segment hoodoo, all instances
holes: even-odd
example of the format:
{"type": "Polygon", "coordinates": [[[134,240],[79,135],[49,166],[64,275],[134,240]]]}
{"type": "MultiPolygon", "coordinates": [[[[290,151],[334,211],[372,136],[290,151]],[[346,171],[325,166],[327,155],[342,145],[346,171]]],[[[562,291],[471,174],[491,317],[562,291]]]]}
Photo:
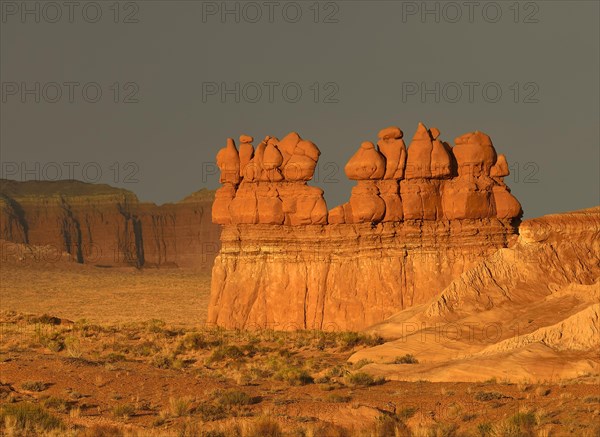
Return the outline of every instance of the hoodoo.
{"type": "Polygon", "coordinates": [[[502,179],[509,174],[505,156],[497,155],[489,135],[476,131],[456,138],[454,148],[440,139],[440,130],[420,124],[407,150],[401,129],[394,126],[379,131],[377,145],[367,141],[362,143],[345,167],[347,178],[356,181],[349,202],[327,211],[322,189],[307,185],[312,178],[320,153],[316,145],[293,132],[282,138],[266,137],[255,150],[250,136],[242,135],[239,153],[231,138],[217,156],[223,186],[216,192],[212,221],[222,225],[222,247],[213,267],[209,322],[230,328],[319,329],[360,329],[379,322],[401,310],[428,300],[479,259],[511,243],[516,235],[516,225],[522,213],[520,205],[502,179]]]}

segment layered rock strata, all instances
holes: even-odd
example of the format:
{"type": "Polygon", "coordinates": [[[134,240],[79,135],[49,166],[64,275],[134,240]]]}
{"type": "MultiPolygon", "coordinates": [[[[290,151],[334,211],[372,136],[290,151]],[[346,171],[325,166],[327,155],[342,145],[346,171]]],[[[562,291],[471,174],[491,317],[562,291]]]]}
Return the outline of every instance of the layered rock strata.
{"type": "Polygon", "coordinates": [[[311,178],[320,153],[315,144],[292,132],[282,139],[267,136],[254,151],[251,136],[242,135],[239,153],[232,138],[217,156],[223,187],[216,192],[212,221],[222,225],[222,249],[214,264],[208,322],[230,328],[319,329],[343,330],[364,328],[408,307],[427,301],[478,260],[511,243],[522,208],[502,180],[509,173],[504,155],[497,155],[489,137],[479,131],[456,138],[454,147],[440,140],[440,130],[419,125],[408,149],[398,126],[380,130],[377,145],[364,141],[345,167],[346,176],[356,181],[349,202],[327,211],[321,189],[305,184],[311,178]]]}
{"type": "MultiPolygon", "coordinates": [[[[132,192],[103,185],[89,184],[77,181],[32,181],[22,182],[2,180],[0,186],[0,238],[10,242],[55,247],[56,253],[67,252],[75,262],[106,266],[130,265],[140,267],[165,267],[210,268],[219,247],[218,228],[210,220],[212,192],[200,191],[177,203],[157,206],[151,203],[140,202],[132,192]]],[[[3,255],[10,256],[8,252],[19,246],[3,246],[3,255]]]]}

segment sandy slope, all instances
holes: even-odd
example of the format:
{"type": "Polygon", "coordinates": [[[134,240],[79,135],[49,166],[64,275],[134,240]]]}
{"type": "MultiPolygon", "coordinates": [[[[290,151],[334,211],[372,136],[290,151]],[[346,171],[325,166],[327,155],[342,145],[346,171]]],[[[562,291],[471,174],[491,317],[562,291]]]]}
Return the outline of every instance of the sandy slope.
{"type": "Polygon", "coordinates": [[[393,379],[444,381],[454,380],[469,381],[485,380],[493,377],[511,380],[555,380],[600,372],[600,207],[586,210],[552,215],[523,222],[520,228],[520,237],[513,247],[500,250],[463,274],[427,303],[401,312],[370,329],[392,340],[380,346],[361,351],[351,357],[350,362],[365,359],[372,361],[364,370],[393,379]],[[390,364],[396,357],[411,353],[419,360],[418,364],[390,364]]]}

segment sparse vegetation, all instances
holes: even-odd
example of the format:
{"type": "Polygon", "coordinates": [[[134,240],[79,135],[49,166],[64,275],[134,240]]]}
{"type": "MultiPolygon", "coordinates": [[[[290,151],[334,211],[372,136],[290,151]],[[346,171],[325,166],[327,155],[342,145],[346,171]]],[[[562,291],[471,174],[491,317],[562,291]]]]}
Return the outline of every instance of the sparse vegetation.
{"type": "Polygon", "coordinates": [[[397,436],[407,436],[411,435],[411,431],[401,419],[396,416],[391,415],[387,414],[382,414],[377,417],[377,419],[371,428],[372,434],[378,437],[397,436]]]}
{"type": "Polygon", "coordinates": [[[496,392],[482,392],[480,391],[475,394],[474,398],[479,401],[486,401],[497,400],[501,399],[505,397],[502,393],[496,392]]]}
{"type": "Polygon", "coordinates": [[[285,368],[287,369],[280,370],[277,375],[279,378],[287,382],[291,385],[295,386],[311,384],[314,382],[314,379],[306,370],[294,368],[285,368]]]}
{"type": "Polygon", "coordinates": [[[244,355],[243,351],[237,346],[233,345],[226,346],[220,346],[214,350],[208,359],[207,363],[211,363],[220,362],[226,359],[236,360],[242,358],[244,355]]]}
{"type": "Polygon", "coordinates": [[[227,417],[227,412],[223,405],[217,405],[209,403],[202,403],[195,409],[194,413],[199,414],[203,421],[207,422],[219,420],[223,419],[227,417]]]}
{"type": "Polygon", "coordinates": [[[327,400],[328,402],[339,403],[345,403],[349,402],[352,398],[351,396],[338,394],[339,393],[331,393],[327,396],[327,400]]]}
{"type": "Polygon", "coordinates": [[[385,378],[375,378],[371,375],[365,372],[358,372],[350,374],[346,379],[347,383],[351,386],[359,386],[365,387],[382,384],[385,382],[385,378]]]}
{"type": "Polygon", "coordinates": [[[65,428],[64,423],[41,406],[27,402],[22,403],[4,404],[0,410],[0,421],[4,429],[11,429],[16,432],[26,435],[30,433],[34,433],[39,430],[44,431],[60,430],[65,428]]]}
{"type": "Polygon", "coordinates": [[[520,412],[513,415],[507,419],[494,424],[490,435],[494,436],[509,437],[534,437],[534,430],[536,423],[535,413],[531,412],[520,412]]]}
{"type": "Polygon", "coordinates": [[[246,435],[248,437],[282,437],[284,435],[278,422],[271,418],[266,416],[263,416],[258,418],[255,422],[251,424],[246,435]]]}
{"type": "Polygon", "coordinates": [[[405,354],[407,355],[397,357],[394,359],[393,364],[417,364],[420,362],[411,354],[405,354]]]}
{"type": "Polygon", "coordinates": [[[414,416],[414,414],[419,410],[415,407],[406,407],[402,408],[398,411],[397,416],[402,420],[406,420],[414,416]]]}
{"type": "Polygon", "coordinates": [[[235,390],[231,390],[223,393],[219,396],[218,401],[221,405],[228,407],[236,406],[249,405],[260,401],[256,398],[251,398],[246,392],[235,390]]]}
{"type": "Polygon", "coordinates": [[[191,403],[189,399],[185,398],[175,397],[171,397],[169,400],[169,406],[170,412],[173,417],[179,417],[186,416],[189,412],[191,403]]]}
{"type": "Polygon", "coordinates": [[[380,336],[360,333],[354,332],[344,332],[339,334],[338,343],[342,348],[347,349],[351,349],[360,346],[366,346],[370,347],[379,345],[384,343],[384,339],[380,336]]]}
{"type": "Polygon", "coordinates": [[[111,352],[104,357],[104,360],[109,363],[114,363],[116,362],[123,361],[126,359],[125,355],[118,353],[111,352]]]}
{"type": "MultiPolygon", "coordinates": [[[[39,323],[31,326],[30,335],[10,330],[12,322],[4,322],[0,353],[7,357],[3,365],[11,369],[10,383],[0,383],[1,414],[0,433],[7,436],[34,435],[102,436],[137,435],[130,430],[142,425],[145,437],[198,436],[204,437],[268,435],[361,437],[372,436],[499,436],[539,437],[568,434],[595,437],[593,426],[581,419],[600,417],[600,397],[586,389],[586,384],[510,383],[489,380],[483,383],[389,382],[370,373],[370,361],[363,359],[351,364],[347,360],[356,350],[370,341],[355,333],[324,333],[301,331],[292,333],[229,331],[215,328],[187,331],[158,321],[125,324],[117,328],[79,321],[73,325],[49,325],[55,332],[42,332],[42,338],[66,342],[65,348],[55,352],[43,349],[44,361],[34,381],[15,377],[14,357],[26,354],[34,360],[41,347],[39,323]],[[325,420],[356,410],[358,419],[355,426],[332,425],[325,420]],[[58,379],[55,372],[57,368],[69,375],[82,375],[90,384],[78,386],[74,378],[58,379]],[[87,422],[88,417],[116,422],[112,425],[76,425],[87,422]],[[485,414],[467,408],[473,401],[485,402],[485,414]],[[532,411],[513,413],[525,402],[532,402],[532,411]],[[6,409],[15,405],[28,411],[20,413],[6,409]],[[375,420],[362,419],[374,412],[381,415],[375,420]],[[137,390],[142,384],[151,390],[137,390]],[[139,379],[140,371],[145,372],[143,381],[139,379]]],[[[406,354],[393,360],[403,364],[419,362],[414,355],[406,354]]]]}
{"type": "Polygon", "coordinates": [[[69,409],[69,402],[64,399],[52,396],[42,399],[42,405],[47,408],[61,413],[66,413],[69,409]]]}
{"type": "Polygon", "coordinates": [[[46,383],[39,381],[28,381],[21,384],[21,388],[28,391],[39,392],[46,390],[48,386],[46,383]]]}
{"type": "Polygon", "coordinates": [[[478,424],[477,428],[478,434],[481,437],[487,437],[492,436],[493,432],[494,429],[492,424],[488,422],[484,422],[479,424],[478,424]]]}
{"type": "Polygon", "coordinates": [[[127,418],[133,416],[135,413],[135,408],[132,404],[128,403],[124,403],[126,404],[118,404],[113,407],[113,415],[117,418],[127,418]]]}

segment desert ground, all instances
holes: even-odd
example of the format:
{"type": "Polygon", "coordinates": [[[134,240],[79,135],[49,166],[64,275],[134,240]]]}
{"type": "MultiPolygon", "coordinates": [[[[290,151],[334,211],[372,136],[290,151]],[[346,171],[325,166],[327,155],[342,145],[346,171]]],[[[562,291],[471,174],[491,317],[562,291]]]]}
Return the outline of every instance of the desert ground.
{"type": "MultiPolygon", "coordinates": [[[[371,361],[365,359],[350,363],[347,359],[360,351],[383,343],[385,339],[375,334],[307,331],[290,332],[225,330],[204,324],[211,283],[208,273],[173,269],[101,268],[70,263],[13,265],[1,268],[0,419],[3,435],[168,436],[525,436],[600,435],[600,399],[598,376],[584,375],[579,378],[552,382],[524,380],[518,383],[492,379],[472,383],[388,380],[365,371],[371,361]]],[[[417,365],[418,357],[400,353],[391,360],[403,368],[417,365]]]]}

